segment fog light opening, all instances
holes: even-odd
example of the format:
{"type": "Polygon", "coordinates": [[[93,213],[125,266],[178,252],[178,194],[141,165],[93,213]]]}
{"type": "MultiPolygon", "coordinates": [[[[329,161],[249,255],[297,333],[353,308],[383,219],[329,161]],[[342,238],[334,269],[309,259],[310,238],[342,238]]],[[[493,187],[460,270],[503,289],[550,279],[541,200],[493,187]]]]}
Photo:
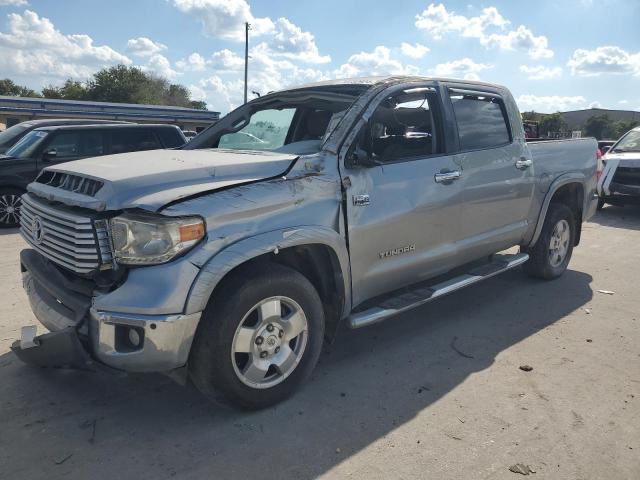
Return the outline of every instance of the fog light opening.
{"type": "Polygon", "coordinates": [[[140,346],[141,342],[141,337],[137,330],[134,328],[130,328],[128,333],[128,337],[129,341],[130,342],[132,347],[136,348],[140,346]]]}

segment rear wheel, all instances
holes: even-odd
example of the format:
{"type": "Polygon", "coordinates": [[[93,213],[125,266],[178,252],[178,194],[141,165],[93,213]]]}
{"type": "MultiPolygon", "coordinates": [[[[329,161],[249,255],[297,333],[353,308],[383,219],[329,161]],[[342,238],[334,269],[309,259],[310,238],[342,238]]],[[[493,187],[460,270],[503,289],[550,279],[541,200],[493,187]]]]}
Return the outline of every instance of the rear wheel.
{"type": "Polygon", "coordinates": [[[302,275],[294,270],[277,265],[271,265],[263,272],[256,275],[248,271],[235,275],[213,296],[204,312],[192,349],[189,362],[190,377],[198,389],[211,399],[234,406],[253,409],[270,406],[290,396],[310,375],[317,362],[321,350],[324,331],[324,315],[321,301],[312,284],[302,275]]]}
{"type": "Polygon", "coordinates": [[[12,188],[4,188],[0,187],[0,228],[13,228],[19,226],[21,203],[21,196],[23,193],[21,190],[12,188]]]}
{"type": "Polygon", "coordinates": [[[549,280],[554,279],[562,275],[566,269],[570,260],[575,240],[575,221],[572,211],[568,206],[558,203],[552,203],[549,207],[540,236],[534,246],[523,250],[524,252],[529,254],[530,258],[524,265],[524,270],[530,275],[535,277],[549,280]]]}

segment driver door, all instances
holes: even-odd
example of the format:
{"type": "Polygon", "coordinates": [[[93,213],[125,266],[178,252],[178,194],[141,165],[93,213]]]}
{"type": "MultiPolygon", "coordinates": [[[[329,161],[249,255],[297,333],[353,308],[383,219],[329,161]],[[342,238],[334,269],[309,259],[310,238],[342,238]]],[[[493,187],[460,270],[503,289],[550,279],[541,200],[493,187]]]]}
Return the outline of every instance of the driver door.
{"type": "Polygon", "coordinates": [[[384,96],[370,115],[357,143],[347,153],[341,173],[346,189],[347,224],[351,264],[353,303],[354,307],[370,298],[428,278],[450,269],[456,254],[456,241],[459,237],[462,193],[458,178],[461,174],[461,167],[455,163],[454,157],[444,153],[440,124],[441,100],[436,89],[428,85],[417,89],[414,83],[409,89],[396,87],[384,96]]]}

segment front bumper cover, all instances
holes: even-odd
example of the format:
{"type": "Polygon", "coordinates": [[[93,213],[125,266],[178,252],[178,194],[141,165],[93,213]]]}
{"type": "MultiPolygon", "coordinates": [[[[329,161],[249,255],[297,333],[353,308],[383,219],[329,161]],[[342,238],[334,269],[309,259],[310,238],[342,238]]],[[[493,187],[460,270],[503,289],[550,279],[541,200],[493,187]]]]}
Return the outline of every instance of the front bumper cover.
{"type": "Polygon", "coordinates": [[[12,350],[22,360],[31,365],[60,368],[101,369],[101,365],[122,371],[141,372],[166,372],[184,366],[187,361],[191,345],[202,312],[186,315],[147,315],[102,311],[91,308],[93,292],[84,290],[72,280],[61,274],[57,267],[32,250],[24,250],[21,254],[21,266],[23,274],[23,284],[33,311],[38,320],[52,332],[33,338],[34,345],[24,349],[19,340],[12,345],[12,350]],[[137,330],[140,341],[138,345],[133,345],[126,340],[130,329],[137,330]]]}

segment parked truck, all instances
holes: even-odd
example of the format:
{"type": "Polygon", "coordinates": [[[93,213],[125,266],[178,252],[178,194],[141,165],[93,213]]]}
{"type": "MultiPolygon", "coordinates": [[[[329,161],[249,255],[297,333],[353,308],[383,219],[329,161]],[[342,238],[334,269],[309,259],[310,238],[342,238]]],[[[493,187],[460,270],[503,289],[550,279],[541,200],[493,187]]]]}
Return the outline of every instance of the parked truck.
{"type": "Polygon", "coordinates": [[[332,339],[343,322],[353,329],[373,324],[520,265],[529,274],[549,281],[562,275],[580,238],[582,224],[596,209],[596,141],[591,139],[526,142],[519,110],[507,88],[487,83],[402,76],[329,81],[269,94],[239,107],[179,150],[128,153],[46,167],[23,197],[21,233],[31,248],[21,251],[22,278],[35,316],[51,332],[36,336],[36,327],[26,327],[11,349],[24,361],[37,366],[169,373],[175,378],[189,380],[209,398],[245,408],[261,408],[283,400],[308,379],[319,357],[323,341],[332,339]]]}

